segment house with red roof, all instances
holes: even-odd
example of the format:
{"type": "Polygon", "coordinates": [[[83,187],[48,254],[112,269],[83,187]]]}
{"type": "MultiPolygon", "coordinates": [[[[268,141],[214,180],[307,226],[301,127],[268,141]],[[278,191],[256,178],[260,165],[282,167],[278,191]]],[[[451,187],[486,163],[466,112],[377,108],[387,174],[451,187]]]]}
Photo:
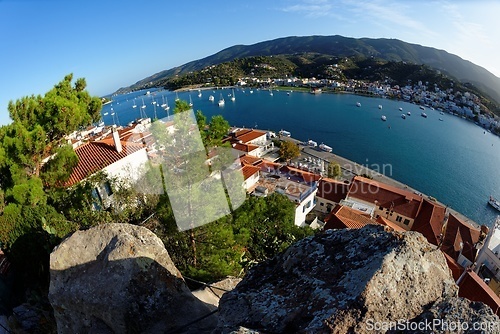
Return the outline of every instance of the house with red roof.
{"type": "Polygon", "coordinates": [[[352,207],[358,207],[365,213],[370,211],[373,218],[382,217],[398,225],[406,230],[410,230],[419,212],[423,200],[422,197],[410,191],[379,182],[359,176],[355,176],[352,181],[345,201],[352,207]]]}
{"type": "Polygon", "coordinates": [[[318,183],[318,190],[316,194],[316,205],[315,209],[323,213],[327,213],[331,212],[336,205],[346,198],[349,188],[349,184],[344,182],[338,181],[334,179],[328,178],[321,178],[318,183]]]}
{"type": "Polygon", "coordinates": [[[358,229],[363,227],[369,224],[378,224],[368,216],[362,214],[358,211],[347,206],[339,205],[337,204],[333,209],[325,220],[324,229],[338,229],[349,228],[358,229]]]}
{"type": "Polygon", "coordinates": [[[446,224],[441,247],[441,250],[457,261],[464,268],[475,262],[476,256],[478,251],[477,247],[480,240],[485,237],[479,228],[472,225],[459,218],[455,214],[450,213],[446,224]]]}
{"type": "MultiPolygon", "coordinates": [[[[117,179],[129,183],[135,182],[142,174],[143,169],[148,160],[146,146],[143,141],[136,142],[132,141],[130,132],[122,132],[122,137],[116,128],[113,128],[111,135],[100,140],[86,142],[74,149],[78,158],[78,162],[64,186],[70,187],[80,182],[101,171],[105,173],[109,179],[117,179]]],[[[97,200],[96,207],[102,205],[108,207],[112,201],[113,191],[112,186],[109,181],[97,186],[93,191],[93,195],[97,200]]]]}
{"type": "Polygon", "coordinates": [[[240,151],[242,155],[243,154],[250,155],[256,157],[262,157],[274,149],[274,143],[268,138],[268,134],[266,132],[254,129],[243,129],[237,128],[232,131],[223,141],[230,142],[233,149],[240,151]]]}
{"type": "Polygon", "coordinates": [[[457,282],[459,289],[458,295],[461,297],[466,298],[472,301],[477,301],[482,302],[489,306],[496,315],[500,316],[500,297],[496,295],[484,281],[471,269],[466,269],[457,282]]]}
{"type": "Polygon", "coordinates": [[[413,224],[410,230],[419,232],[425,236],[428,241],[436,246],[440,244],[444,227],[447,217],[446,208],[436,202],[425,199],[423,200],[420,211],[415,219],[413,224]]]}

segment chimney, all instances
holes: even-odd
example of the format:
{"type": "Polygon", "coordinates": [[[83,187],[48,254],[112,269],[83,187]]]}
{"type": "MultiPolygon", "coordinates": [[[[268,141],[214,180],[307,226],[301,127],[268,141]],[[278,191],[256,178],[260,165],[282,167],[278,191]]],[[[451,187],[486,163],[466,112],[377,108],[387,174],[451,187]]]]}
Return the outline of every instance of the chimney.
{"type": "Polygon", "coordinates": [[[119,134],[116,128],[114,126],[112,129],[112,135],[115,147],[118,153],[119,153],[122,151],[122,147],[121,142],[119,136],[119,134]]]}

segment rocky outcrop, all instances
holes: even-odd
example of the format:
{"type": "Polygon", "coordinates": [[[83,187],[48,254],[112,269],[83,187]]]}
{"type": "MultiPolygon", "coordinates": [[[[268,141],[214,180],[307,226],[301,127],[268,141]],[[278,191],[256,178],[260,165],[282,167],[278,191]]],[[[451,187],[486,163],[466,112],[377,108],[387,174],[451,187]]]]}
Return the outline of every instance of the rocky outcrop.
{"type": "Polygon", "coordinates": [[[61,243],[52,253],[50,259],[51,278],[49,296],[50,301],[53,307],[59,333],[163,333],[177,331],[183,333],[200,333],[209,332],[216,325],[216,319],[209,317],[188,327],[183,326],[211,313],[209,308],[193,296],[187,287],[180,273],[172,262],[161,240],[148,229],[128,224],[104,224],[85,231],[78,231],[61,243]]]}
{"type": "Polygon", "coordinates": [[[414,232],[399,233],[385,231],[383,227],[369,225],[359,230],[330,230],[320,235],[302,240],[288,248],[285,252],[271,260],[253,268],[236,288],[222,297],[219,304],[219,322],[216,332],[221,333],[239,332],[243,328],[250,328],[259,332],[286,333],[373,333],[374,328],[385,333],[390,323],[406,319],[410,322],[444,316],[443,309],[450,320],[456,318],[469,321],[472,329],[472,321],[498,319],[488,307],[473,312],[473,307],[457,297],[457,289],[442,253],[427,242],[421,234],[414,232]],[[462,316],[470,310],[474,316],[462,316]]]}

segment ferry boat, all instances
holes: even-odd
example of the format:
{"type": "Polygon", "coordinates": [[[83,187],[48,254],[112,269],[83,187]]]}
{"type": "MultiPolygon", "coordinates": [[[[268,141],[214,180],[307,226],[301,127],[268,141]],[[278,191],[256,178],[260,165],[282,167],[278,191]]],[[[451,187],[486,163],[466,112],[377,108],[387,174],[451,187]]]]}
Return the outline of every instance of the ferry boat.
{"type": "Polygon", "coordinates": [[[281,130],[280,132],[279,130],[279,135],[282,136],[287,137],[291,137],[291,133],[287,131],[283,130],[281,130]]]}
{"type": "Polygon", "coordinates": [[[319,148],[324,151],[329,152],[329,153],[332,152],[332,148],[328,146],[323,143],[319,145],[319,148]]]}
{"type": "Polygon", "coordinates": [[[494,208],[498,210],[499,212],[500,210],[500,201],[499,201],[492,197],[494,196],[490,196],[488,203],[494,208]]]}

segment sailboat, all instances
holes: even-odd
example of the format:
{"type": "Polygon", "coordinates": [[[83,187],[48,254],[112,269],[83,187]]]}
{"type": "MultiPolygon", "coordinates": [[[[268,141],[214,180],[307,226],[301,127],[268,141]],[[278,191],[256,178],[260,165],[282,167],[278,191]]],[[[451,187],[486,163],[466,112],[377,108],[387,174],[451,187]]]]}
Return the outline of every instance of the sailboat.
{"type": "Polygon", "coordinates": [[[271,88],[269,89],[270,95],[271,96],[273,96],[273,93],[271,88]]]}
{"type": "Polygon", "coordinates": [[[162,101],[163,103],[161,105],[162,108],[165,108],[167,106],[165,102],[165,98],[163,94],[162,96],[162,101]]]}
{"type": "Polygon", "coordinates": [[[202,97],[202,94],[200,88],[198,91],[198,97],[202,97]]]}
{"type": "Polygon", "coordinates": [[[209,96],[209,101],[213,102],[214,100],[214,96],[212,95],[209,96]]]}
{"type": "Polygon", "coordinates": [[[178,93],[176,91],[176,97],[175,101],[179,101],[178,93]]]}
{"type": "Polygon", "coordinates": [[[168,104],[168,97],[166,97],[165,100],[165,106],[164,108],[167,112],[170,108],[168,104]]]}
{"type": "Polygon", "coordinates": [[[135,109],[137,107],[136,102],[134,97],[134,103],[132,107],[135,109]]]}
{"type": "Polygon", "coordinates": [[[189,96],[189,102],[190,100],[189,105],[191,108],[193,105],[192,99],[190,94],[189,96]]]}
{"type": "Polygon", "coordinates": [[[218,102],[218,106],[224,106],[225,102],[224,98],[223,97],[221,92],[220,97],[220,98],[218,102]]]}
{"type": "Polygon", "coordinates": [[[235,102],[233,101],[235,101],[235,96],[234,89],[232,90],[231,101],[235,102]]]}

